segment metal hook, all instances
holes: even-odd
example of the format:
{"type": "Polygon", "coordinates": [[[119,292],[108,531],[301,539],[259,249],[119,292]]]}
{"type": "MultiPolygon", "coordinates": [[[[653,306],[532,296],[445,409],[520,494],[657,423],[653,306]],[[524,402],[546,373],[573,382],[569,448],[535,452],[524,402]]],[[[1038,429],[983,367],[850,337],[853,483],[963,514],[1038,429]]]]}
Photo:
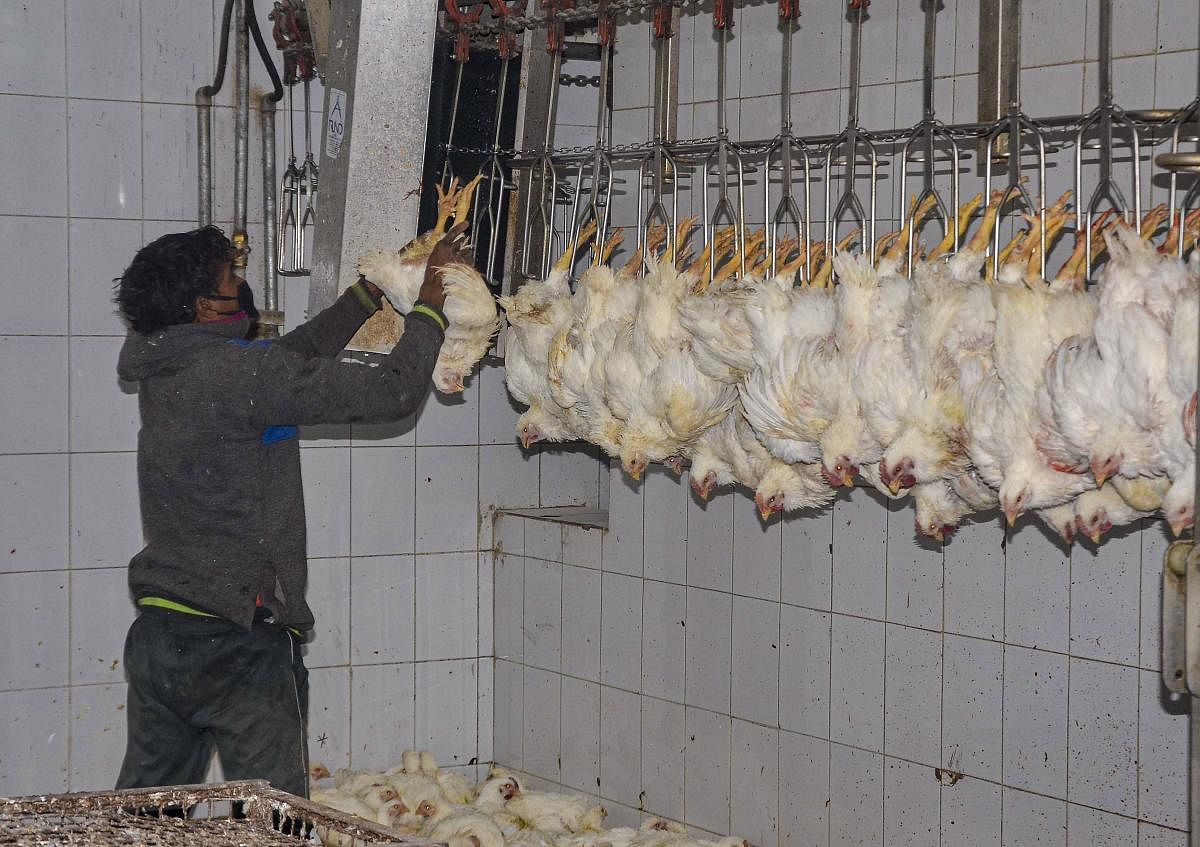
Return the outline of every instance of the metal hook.
{"type": "MultiPolygon", "coordinates": [[[[941,0],[923,0],[925,18],[923,64],[923,117],[909,134],[902,148],[900,178],[901,222],[902,232],[908,221],[909,215],[929,199],[934,200],[930,212],[940,217],[943,225],[943,237],[953,235],[953,253],[959,250],[959,179],[958,170],[959,148],[957,142],[935,115],[935,90],[936,30],[937,14],[943,7],[941,0]],[[948,144],[951,167],[951,202],[948,208],[935,182],[935,157],[939,139],[948,144]],[[922,161],[922,189],[911,207],[907,205],[907,168],[909,161],[922,161]],[[912,148],[917,144],[921,144],[920,159],[913,159],[912,148]]],[[[906,250],[907,271],[910,275],[914,266],[917,227],[908,227],[906,250]]]]}
{"type": "Polygon", "coordinates": [[[764,163],[764,219],[766,223],[766,248],[771,276],[776,275],[778,269],[776,252],[780,233],[790,225],[794,228],[798,243],[802,243],[805,259],[796,274],[806,282],[810,276],[809,262],[811,206],[811,177],[808,147],[794,135],[791,118],[791,72],[793,37],[795,22],[799,15],[799,0],[778,0],[779,16],[782,23],[780,119],[780,132],[766,151],[764,163]],[[802,214],[793,196],[793,170],[797,149],[803,168],[804,210],[802,214]],[[781,193],[777,205],[772,210],[770,184],[771,163],[777,153],[779,158],[781,174],[781,193]]]}
{"type": "MultiPolygon", "coordinates": [[[[1075,136],[1075,166],[1076,232],[1089,232],[1095,214],[1104,201],[1127,220],[1131,217],[1134,223],[1141,220],[1140,138],[1135,124],[1113,100],[1112,73],[1112,0],[1101,0],[1099,26],[1099,105],[1084,118],[1075,136]],[[1113,176],[1113,152],[1114,130],[1118,125],[1128,131],[1131,155],[1133,206],[1130,206],[1113,176]],[[1099,153],[1099,180],[1087,203],[1082,203],[1083,153],[1085,135],[1094,127],[1098,130],[1099,153]]],[[[1092,241],[1088,239],[1085,245],[1086,268],[1090,271],[1092,260],[1092,241]]]]}
{"type": "Polygon", "coordinates": [[[572,206],[568,242],[571,252],[570,263],[574,267],[580,232],[590,219],[596,223],[595,243],[600,246],[606,241],[608,231],[613,179],[612,159],[606,151],[609,79],[616,24],[608,8],[608,0],[600,0],[597,30],[601,47],[595,143],[590,161],[590,189],[587,203],[580,207],[588,160],[581,161],[576,172],[575,192],[572,206]]]}
{"type": "Polygon", "coordinates": [[[859,124],[859,97],[861,82],[861,53],[862,25],[869,0],[850,0],[849,9],[851,13],[851,45],[849,97],[846,128],[830,142],[825,158],[825,175],[826,239],[830,256],[836,255],[836,229],[844,213],[848,211],[857,218],[863,235],[863,251],[874,260],[879,159],[876,147],[859,124]],[[856,189],[858,157],[860,147],[865,151],[870,168],[869,213],[863,206],[856,189]],[[845,187],[836,205],[832,205],[832,168],[835,151],[844,145],[845,151],[843,160],[845,187]]]}

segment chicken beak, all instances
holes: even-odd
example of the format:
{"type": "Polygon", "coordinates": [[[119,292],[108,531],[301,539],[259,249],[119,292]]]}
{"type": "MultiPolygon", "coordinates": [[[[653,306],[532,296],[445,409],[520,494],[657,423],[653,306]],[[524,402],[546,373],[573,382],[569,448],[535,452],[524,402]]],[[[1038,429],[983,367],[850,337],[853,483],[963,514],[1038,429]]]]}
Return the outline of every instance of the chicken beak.
{"type": "Polygon", "coordinates": [[[632,465],[625,468],[627,474],[635,481],[640,481],[642,473],[641,468],[635,465],[632,465]]]}
{"type": "Polygon", "coordinates": [[[1101,529],[1097,528],[1088,534],[1088,536],[1094,544],[1098,546],[1100,543],[1102,538],[1102,534],[1101,529]]]}
{"type": "Polygon", "coordinates": [[[1016,506],[1012,505],[1005,505],[1003,510],[1008,526],[1010,527],[1014,526],[1017,519],[1020,515],[1020,512],[1016,506]]]}
{"type": "Polygon", "coordinates": [[[901,480],[899,477],[890,479],[887,483],[890,492],[894,495],[898,495],[901,489],[901,480]]]}
{"type": "Polygon", "coordinates": [[[762,520],[765,524],[769,520],[773,512],[772,508],[768,502],[760,496],[756,496],[755,503],[762,520]]]}
{"type": "Polygon", "coordinates": [[[1096,483],[1097,488],[1102,487],[1108,478],[1108,473],[1105,468],[1105,464],[1092,459],[1090,464],[1096,483]]]}
{"type": "Polygon", "coordinates": [[[1184,531],[1188,528],[1189,522],[1185,519],[1176,518],[1168,520],[1173,536],[1177,538],[1181,536],[1184,531]]]}
{"type": "Polygon", "coordinates": [[[854,486],[854,478],[852,474],[847,471],[843,473],[841,482],[843,486],[850,488],[854,486]]]}
{"type": "Polygon", "coordinates": [[[531,435],[527,431],[523,431],[520,433],[519,440],[522,448],[528,450],[532,442],[531,435]]]}

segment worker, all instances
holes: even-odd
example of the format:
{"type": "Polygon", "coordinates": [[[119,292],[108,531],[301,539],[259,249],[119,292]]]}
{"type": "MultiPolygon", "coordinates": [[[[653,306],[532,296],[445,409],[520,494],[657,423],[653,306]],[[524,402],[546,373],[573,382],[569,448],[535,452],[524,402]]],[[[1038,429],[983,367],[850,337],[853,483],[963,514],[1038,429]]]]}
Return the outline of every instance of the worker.
{"type": "Polygon", "coordinates": [[[119,377],[138,384],[141,421],[138,446],[140,504],[146,546],[130,562],[128,582],[139,612],[125,640],[128,740],[117,788],[201,783],[215,746],[227,779],[266,779],[277,788],[306,797],[308,793],[306,713],[309,687],[300,649],[315,621],[306,599],[306,532],[297,425],[395,422],[413,414],[426,396],[446,327],[441,270],[455,262],[469,263],[463,224],[448,231],[429,256],[422,286],[399,343],[376,367],[339,360],[339,354],[364,322],[381,307],[381,290],[361,278],[319,315],[274,341],[247,340],[257,314],[249,285],[236,274],[233,244],[214,226],[163,236],[139,250],[117,283],[117,303],[130,328],[119,358],[119,377]]]}

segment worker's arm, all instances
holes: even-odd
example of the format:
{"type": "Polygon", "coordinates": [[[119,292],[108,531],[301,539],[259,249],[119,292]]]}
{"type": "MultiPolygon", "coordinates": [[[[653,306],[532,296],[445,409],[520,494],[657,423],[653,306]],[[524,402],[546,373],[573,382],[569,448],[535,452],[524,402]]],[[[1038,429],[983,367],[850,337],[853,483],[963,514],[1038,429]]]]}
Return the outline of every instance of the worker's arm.
{"type": "Polygon", "coordinates": [[[377,423],[399,420],[413,414],[429,391],[433,369],[445,334],[436,319],[415,310],[407,317],[405,332],[396,346],[377,366],[308,355],[274,344],[268,348],[240,348],[235,354],[244,358],[237,370],[251,375],[243,384],[247,394],[243,409],[253,423],[264,426],[377,423]]]}
{"type": "MultiPolygon", "coordinates": [[[[365,321],[381,308],[383,295],[379,288],[361,277],[355,284],[351,286],[329,307],[313,318],[282,337],[275,343],[305,356],[333,358],[342,351],[365,321]]],[[[426,313],[445,329],[446,320],[441,311],[445,298],[440,273],[442,267],[455,262],[470,264],[471,259],[466,247],[466,235],[467,223],[463,222],[450,229],[435,245],[426,264],[425,277],[418,296],[417,307],[431,310],[426,313]]]]}
{"type": "Polygon", "coordinates": [[[304,356],[313,357],[333,358],[343,350],[366,320],[381,308],[382,292],[363,278],[340,294],[333,304],[308,321],[281,337],[274,343],[304,356]]]}
{"type": "Polygon", "coordinates": [[[445,297],[440,271],[451,263],[471,261],[465,244],[465,223],[451,229],[434,248],[429,259],[418,299],[406,317],[405,330],[397,346],[376,366],[311,355],[277,343],[267,348],[242,348],[239,355],[255,358],[239,364],[238,372],[250,371],[251,394],[245,407],[253,422],[265,426],[387,422],[401,419],[414,413],[428,392],[447,321],[441,310],[445,297]]]}

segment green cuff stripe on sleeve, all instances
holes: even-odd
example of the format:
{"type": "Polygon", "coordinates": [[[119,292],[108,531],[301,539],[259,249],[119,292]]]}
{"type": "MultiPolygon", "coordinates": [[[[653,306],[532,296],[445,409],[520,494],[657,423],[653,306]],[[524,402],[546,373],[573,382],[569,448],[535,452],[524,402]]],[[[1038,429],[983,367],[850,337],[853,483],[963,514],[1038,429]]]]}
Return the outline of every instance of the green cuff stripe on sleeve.
{"type": "Polygon", "coordinates": [[[364,307],[368,312],[372,314],[380,309],[380,304],[376,302],[360,281],[351,286],[350,290],[364,307]]]}
{"type": "Polygon", "coordinates": [[[413,306],[411,312],[418,312],[431,318],[439,325],[444,333],[447,328],[447,321],[432,308],[423,304],[419,303],[413,306]]]}
{"type": "Polygon", "coordinates": [[[191,615],[210,618],[215,618],[219,616],[204,612],[181,603],[163,598],[150,596],[137,599],[137,606],[162,608],[168,610],[191,615]]]}

